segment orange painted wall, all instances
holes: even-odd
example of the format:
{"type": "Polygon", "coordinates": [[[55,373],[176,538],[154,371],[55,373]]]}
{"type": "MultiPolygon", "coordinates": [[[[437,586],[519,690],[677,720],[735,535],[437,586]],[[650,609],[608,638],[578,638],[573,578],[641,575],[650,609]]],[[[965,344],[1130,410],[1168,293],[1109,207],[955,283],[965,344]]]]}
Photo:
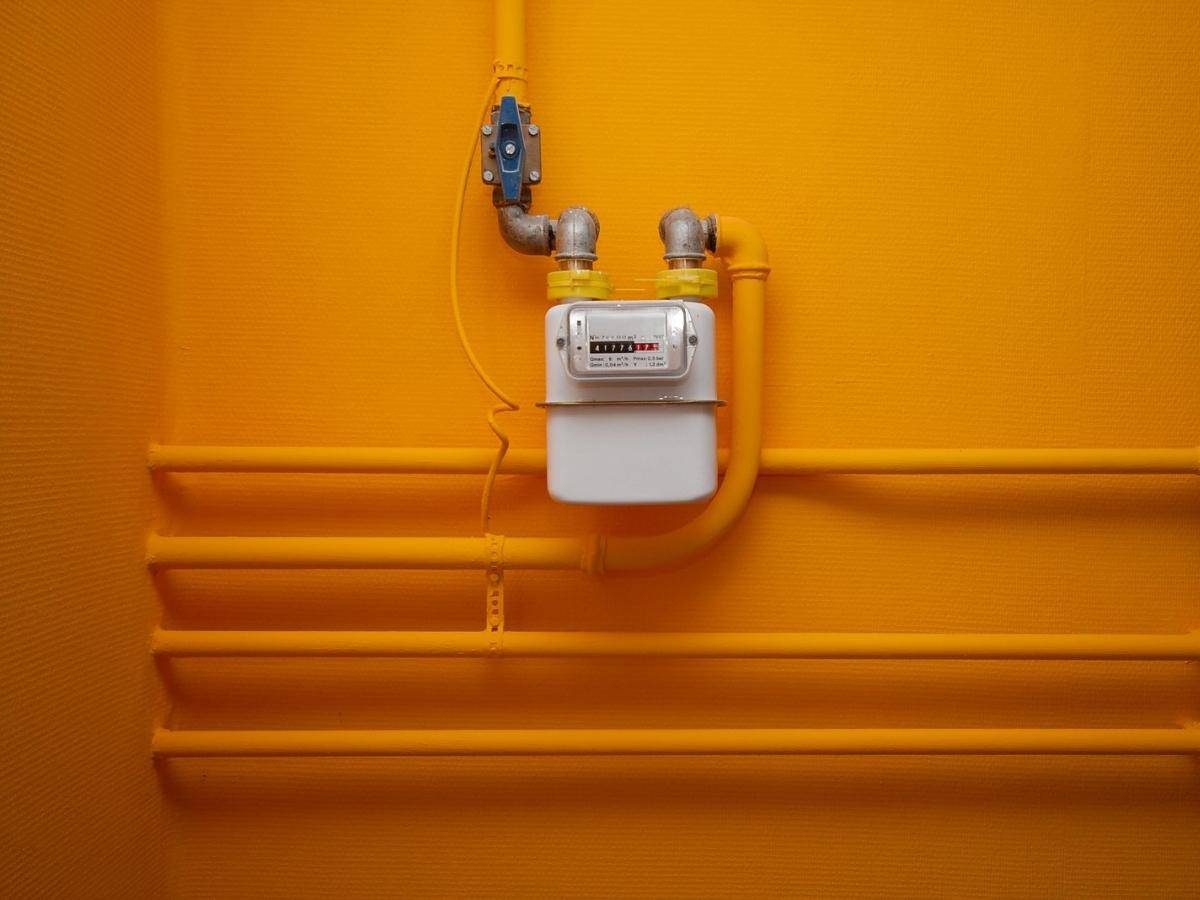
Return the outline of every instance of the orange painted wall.
{"type": "MultiPolygon", "coordinates": [[[[1200,272],[1195,264],[1200,187],[1200,17],[1189,3],[530,3],[531,99],[544,132],[543,210],[584,202],[602,217],[601,264],[626,289],[658,270],[657,215],[678,202],[746,217],[771,244],[768,446],[1193,446],[1200,441],[1200,272]]],[[[1190,896],[1200,858],[1200,782],[1191,759],[744,759],[177,761],[162,768],[170,896],[731,896],[1190,896]]],[[[488,445],[487,400],[456,349],[447,302],[447,242],[458,165],[491,61],[490,3],[176,2],[158,6],[162,281],[155,309],[165,310],[165,440],[194,443],[488,445]]],[[[1200,489],[1195,478],[857,478],[764,479],[738,532],[708,557],[680,571],[637,578],[513,572],[508,578],[512,629],[1177,631],[1200,624],[1200,489]]],[[[1200,678],[1189,664],[597,661],[191,661],[165,668],[175,727],[930,725],[1162,726],[1200,717],[1200,678]]],[[[177,476],[159,484],[161,527],[179,534],[473,534],[478,478],[177,476]]],[[[474,573],[178,573],[158,579],[165,620],[180,627],[474,628],[482,622],[482,582],[474,573]]],[[[492,373],[527,406],[509,422],[516,447],[541,444],[540,328],[546,262],[511,255],[496,238],[486,191],[473,183],[465,221],[462,281],[468,327],[492,373]]],[[[497,490],[495,528],[510,534],[660,529],[694,512],[556,508],[535,479],[503,478],[497,490]]],[[[131,654],[127,702],[151,708],[140,657],[131,654]]],[[[142,475],[131,451],[122,514],[135,517],[142,475]]],[[[137,418],[115,430],[134,447],[151,419],[137,418]]],[[[122,624],[122,641],[145,641],[141,621],[122,624]]],[[[120,602],[145,604],[134,574],[120,602]]],[[[63,529],[72,507],[62,503],[45,527],[63,529]]],[[[143,764],[145,744],[129,748],[123,766],[143,764]]]]}
{"type": "Polygon", "coordinates": [[[158,24],[154,8],[136,2],[8,2],[0,3],[0,624],[0,749],[4,755],[0,803],[0,897],[158,897],[166,891],[166,833],[160,788],[145,751],[159,686],[148,656],[148,630],[157,617],[157,602],[143,564],[144,537],[153,517],[152,494],[144,466],[146,442],[156,438],[163,395],[164,345],[156,79],[158,24]]]}

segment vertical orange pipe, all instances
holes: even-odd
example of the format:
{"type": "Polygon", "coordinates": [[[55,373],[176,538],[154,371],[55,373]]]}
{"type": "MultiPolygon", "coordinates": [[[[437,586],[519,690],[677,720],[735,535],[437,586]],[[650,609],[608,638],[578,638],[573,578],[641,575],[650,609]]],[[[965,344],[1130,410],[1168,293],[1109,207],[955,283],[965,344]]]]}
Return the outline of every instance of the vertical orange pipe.
{"type": "Polygon", "coordinates": [[[598,570],[642,570],[671,565],[695,556],[722,538],[741,516],[755,487],[762,449],[762,400],[765,282],[770,270],[765,243],[757,229],[741,219],[723,216],[718,219],[716,255],[724,260],[733,284],[733,339],[732,434],[729,461],[720,489],[703,512],[682,527],[659,535],[631,538],[600,538],[599,554],[592,567],[598,570]]]}
{"type": "Polygon", "coordinates": [[[495,0],[495,57],[493,69],[497,82],[496,97],[512,93],[520,104],[527,104],[525,20],[525,0],[495,0]]]}

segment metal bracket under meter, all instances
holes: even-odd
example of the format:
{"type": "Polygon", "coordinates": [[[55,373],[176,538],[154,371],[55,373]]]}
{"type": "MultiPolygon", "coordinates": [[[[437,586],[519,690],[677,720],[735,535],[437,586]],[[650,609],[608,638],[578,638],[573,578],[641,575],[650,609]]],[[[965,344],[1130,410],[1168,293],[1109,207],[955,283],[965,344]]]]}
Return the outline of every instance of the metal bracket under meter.
{"type": "Polygon", "coordinates": [[[504,205],[523,202],[523,191],[528,187],[541,182],[541,159],[540,128],[532,122],[530,108],[519,106],[514,95],[505,95],[493,110],[492,123],[481,127],[480,141],[481,176],[484,183],[497,188],[504,205]]]}

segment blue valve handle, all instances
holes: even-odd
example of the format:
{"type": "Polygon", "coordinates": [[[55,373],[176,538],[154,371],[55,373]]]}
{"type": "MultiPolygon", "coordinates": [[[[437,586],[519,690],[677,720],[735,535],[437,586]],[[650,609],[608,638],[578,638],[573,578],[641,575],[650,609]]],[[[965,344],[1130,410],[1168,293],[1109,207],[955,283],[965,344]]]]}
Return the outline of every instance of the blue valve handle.
{"type": "Polygon", "coordinates": [[[504,200],[510,202],[519,202],[521,195],[526,153],[520,114],[516,98],[511,95],[506,95],[501,98],[498,117],[498,134],[495,146],[496,158],[500,176],[500,184],[504,200]]]}

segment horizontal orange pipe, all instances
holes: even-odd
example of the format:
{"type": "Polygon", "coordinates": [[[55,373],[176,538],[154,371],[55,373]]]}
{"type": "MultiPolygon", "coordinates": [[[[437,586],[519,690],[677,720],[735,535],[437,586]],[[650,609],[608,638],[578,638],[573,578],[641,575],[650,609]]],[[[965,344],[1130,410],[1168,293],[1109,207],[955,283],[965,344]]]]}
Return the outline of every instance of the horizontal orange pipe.
{"type": "Polygon", "coordinates": [[[926,729],[641,729],[334,730],[262,731],[240,730],[156,730],[151,744],[154,757],[336,757],[552,755],[722,755],[739,754],[874,755],[1017,754],[1131,755],[1200,754],[1200,728],[1090,729],[1045,729],[1041,728],[973,729],[936,728],[926,729]]]}
{"type": "MultiPolygon", "coordinates": [[[[150,447],[148,461],[151,470],[173,472],[417,474],[486,474],[495,456],[495,450],[479,448],[312,447],[226,446],[155,445],[150,447]]],[[[546,473],[546,455],[544,450],[509,449],[504,459],[501,471],[507,474],[537,475],[546,473]]]]}
{"type": "MultiPolygon", "coordinates": [[[[863,474],[1200,474],[1200,448],[1177,448],[1097,449],[926,449],[920,448],[850,449],[767,448],[762,450],[760,475],[863,474]]],[[[168,472],[410,474],[485,474],[494,458],[494,450],[484,448],[310,447],[155,445],[149,448],[148,463],[150,470],[168,472]]],[[[544,449],[509,449],[500,471],[514,475],[543,475],[547,464],[544,449]]],[[[729,451],[721,451],[720,462],[724,469],[729,451]]]]}
{"type": "Polygon", "coordinates": [[[776,449],[763,451],[763,463],[775,474],[1160,474],[1200,474],[1200,447],[1179,448],[1091,448],[1073,449],[1051,448],[967,449],[776,449]]]}
{"type": "MultiPolygon", "coordinates": [[[[168,537],[155,534],[148,536],[146,563],[153,570],[173,568],[200,569],[487,569],[492,562],[489,541],[481,537],[168,537]]],[[[503,565],[510,569],[586,569],[590,544],[586,539],[505,537],[503,544],[503,565]]]]}
{"type": "Polygon", "coordinates": [[[543,632],[505,631],[498,653],[491,649],[496,637],[482,631],[282,631],[174,630],[160,629],[155,631],[151,648],[156,655],[175,657],[474,657],[497,655],[520,657],[796,658],[801,659],[1195,660],[1200,659],[1200,631],[1187,634],[1084,634],[798,633],[543,632]]]}

